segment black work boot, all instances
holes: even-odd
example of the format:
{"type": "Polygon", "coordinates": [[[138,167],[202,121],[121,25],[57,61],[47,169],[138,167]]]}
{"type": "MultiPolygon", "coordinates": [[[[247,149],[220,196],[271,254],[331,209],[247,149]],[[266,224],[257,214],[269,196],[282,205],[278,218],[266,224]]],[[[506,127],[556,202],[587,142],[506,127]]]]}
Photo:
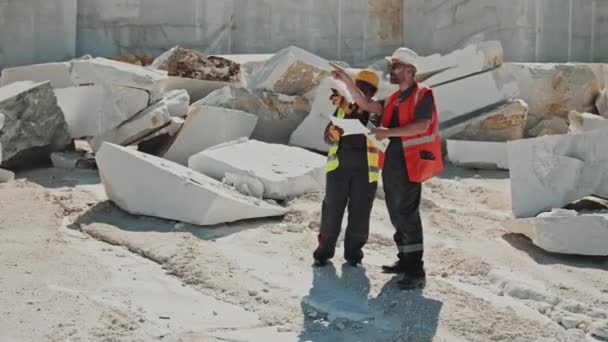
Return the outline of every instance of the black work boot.
{"type": "Polygon", "coordinates": [[[329,252],[319,247],[313,253],[313,257],[315,261],[314,266],[318,267],[322,267],[328,264],[329,260],[334,257],[334,252],[329,252]]]}
{"type": "Polygon", "coordinates": [[[413,258],[408,264],[405,271],[403,275],[403,279],[397,283],[400,289],[405,290],[413,290],[419,288],[423,288],[426,284],[426,274],[424,268],[424,264],[421,259],[422,255],[416,255],[419,253],[414,253],[413,258]]]}
{"type": "Polygon", "coordinates": [[[352,267],[358,267],[362,265],[362,264],[361,260],[351,259],[346,261],[346,264],[352,267]]]}
{"type": "Polygon", "coordinates": [[[384,265],[383,264],[382,269],[384,273],[395,274],[405,273],[407,269],[407,265],[405,256],[403,253],[399,253],[398,256],[399,259],[394,264],[390,265],[384,265]]]}
{"type": "Polygon", "coordinates": [[[397,283],[400,289],[403,290],[412,290],[420,288],[424,288],[426,284],[426,278],[424,274],[412,275],[406,273],[406,274],[403,275],[403,279],[402,279],[397,283]]]}

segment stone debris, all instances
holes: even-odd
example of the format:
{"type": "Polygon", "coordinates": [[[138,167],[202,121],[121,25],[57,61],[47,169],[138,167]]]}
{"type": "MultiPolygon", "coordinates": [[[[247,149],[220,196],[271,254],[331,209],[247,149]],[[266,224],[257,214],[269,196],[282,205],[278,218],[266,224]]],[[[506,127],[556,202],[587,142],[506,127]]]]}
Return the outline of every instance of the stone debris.
{"type": "Polygon", "coordinates": [[[171,122],[171,116],[169,112],[167,104],[163,101],[159,101],[116,128],[108,131],[98,136],[89,139],[89,143],[94,151],[98,151],[103,141],[126,146],[135,143],[146,136],[159,130],[171,122]]]}
{"type": "Polygon", "coordinates": [[[328,61],[322,58],[295,46],[291,46],[278,52],[255,71],[251,76],[248,86],[252,89],[272,92],[289,95],[303,95],[312,90],[318,86],[322,78],[329,75],[331,68],[328,61]]]}
{"type": "Polygon", "coordinates": [[[236,83],[240,81],[240,64],[224,58],[216,56],[208,56],[197,51],[176,46],[160,56],[152,63],[151,67],[153,68],[167,71],[169,76],[173,76],[201,80],[218,81],[236,83]]]}
{"type": "Polygon", "coordinates": [[[55,168],[65,169],[86,168],[93,168],[96,166],[95,162],[95,158],[93,154],[89,153],[73,152],[55,152],[51,154],[51,160],[55,168]]]}
{"type": "Polygon", "coordinates": [[[555,208],[561,208],[570,203],[589,195],[608,197],[608,144],[605,144],[607,129],[600,129],[578,134],[549,136],[507,142],[510,171],[512,204],[515,217],[533,217],[543,211],[555,208]]]}
{"type": "Polygon", "coordinates": [[[608,128],[608,119],[605,118],[596,114],[588,113],[582,113],[575,111],[571,111],[568,116],[569,126],[569,133],[576,133],[585,132],[597,129],[603,129],[608,128]]]}
{"type": "Polygon", "coordinates": [[[94,59],[76,60],[72,61],[71,76],[72,80],[78,85],[116,85],[138,89],[147,91],[150,95],[150,102],[155,102],[161,99],[163,95],[162,81],[167,78],[166,74],[162,72],[130,64],[124,63],[102,58],[92,58],[94,59]]]}
{"type": "Polygon", "coordinates": [[[505,141],[523,139],[525,135],[528,111],[528,105],[522,100],[515,100],[509,102],[468,121],[462,123],[451,127],[442,132],[442,137],[460,140],[487,141],[505,141]]]}
{"type": "Polygon", "coordinates": [[[104,142],[96,157],[105,191],[108,197],[121,208],[133,214],[151,216],[180,221],[197,225],[210,225],[247,219],[284,215],[288,211],[284,208],[252,197],[241,195],[232,188],[206,176],[178,164],[120,146],[104,142]]]}
{"type": "Polygon", "coordinates": [[[3,149],[3,166],[8,167],[18,167],[41,161],[49,158],[51,152],[64,150],[71,142],[68,126],[63,113],[57,103],[56,98],[49,82],[37,83],[24,81],[12,83],[0,89],[0,111],[3,115],[4,119],[3,127],[0,133],[0,143],[3,149]]]}
{"type": "Polygon", "coordinates": [[[323,190],[325,185],[325,171],[326,157],[297,147],[293,147],[277,144],[270,144],[246,138],[209,148],[189,158],[188,166],[193,169],[218,180],[224,180],[228,173],[234,176],[226,182],[232,186],[236,176],[243,176],[246,184],[251,177],[254,181],[252,188],[261,182],[263,186],[263,198],[282,200],[293,198],[309,193],[323,190]]]}
{"type": "Polygon", "coordinates": [[[267,92],[253,91],[246,89],[233,86],[229,86],[215,91],[205,98],[191,105],[194,107],[202,105],[220,107],[238,110],[253,114],[258,117],[258,123],[251,137],[254,139],[271,143],[280,143],[287,144],[291,135],[302,122],[308,114],[310,110],[310,104],[305,98],[298,96],[291,96],[267,92]]]}
{"type": "Polygon", "coordinates": [[[447,142],[447,147],[449,160],[456,165],[470,168],[481,169],[493,169],[509,170],[509,162],[507,154],[507,146],[506,142],[480,141],[452,140],[450,138],[447,142]]]}
{"type": "Polygon", "coordinates": [[[259,119],[254,115],[241,111],[218,107],[204,106],[194,106],[190,112],[182,128],[171,145],[163,156],[165,158],[185,166],[188,165],[188,158],[210,147],[237,139],[243,137],[250,137],[259,119]]]}
{"type": "Polygon", "coordinates": [[[62,62],[58,63],[50,63],[22,66],[2,69],[2,72],[0,78],[0,87],[19,81],[30,81],[38,83],[47,81],[51,81],[51,86],[56,89],[61,88],[72,87],[76,85],[76,84],[71,78],[70,72],[71,64],[70,62],[62,62]]]}
{"type": "Polygon", "coordinates": [[[147,107],[150,99],[148,91],[115,85],[90,85],[92,86],[69,87],[55,90],[59,106],[65,115],[71,137],[76,138],[96,136],[115,128],[147,107]]]}
{"type": "Polygon", "coordinates": [[[573,210],[555,209],[550,212],[543,213],[534,218],[519,219],[511,221],[506,224],[512,232],[528,236],[536,246],[553,253],[584,255],[601,256],[608,256],[608,212],[578,213],[573,210]]]}

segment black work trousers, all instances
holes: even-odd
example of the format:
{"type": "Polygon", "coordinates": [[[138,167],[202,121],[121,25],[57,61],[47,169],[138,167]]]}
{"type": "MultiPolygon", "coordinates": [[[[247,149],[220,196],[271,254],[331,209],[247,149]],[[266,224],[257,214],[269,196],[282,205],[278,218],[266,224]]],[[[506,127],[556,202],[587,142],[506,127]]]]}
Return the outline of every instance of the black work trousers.
{"type": "Polygon", "coordinates": [[[420,270],[423,266],[422,260],[423,256],[423,230],[419,208],[421,200],[421,183],[410,182],[404,158],[401,141],[392,141],[386,153],[386,157],[382,175],[385,194],[385,200],[391,221],[396,231],[394,235],[394,240],[397,246],[399,259],[415,270],[420,270]]]}
{"type": "Polygon", "coordinates": [[[321,222],[319,237],[319,245],[313,256],[318,260],[327,260],[332,258],[335,253],[336,244],[340,235],[345,209],[348,205],[348,222],[345,234],[344,249],[344,258],[349,261],[360,262],[364,257],[362,249],[368,239],[369,233],[371,211],[377,188],[377,182],[369,183],[369,175],[366,148],[340,148],[338,152],[339,168],[326,174],[326,194],[322,205],[321,222]]]}

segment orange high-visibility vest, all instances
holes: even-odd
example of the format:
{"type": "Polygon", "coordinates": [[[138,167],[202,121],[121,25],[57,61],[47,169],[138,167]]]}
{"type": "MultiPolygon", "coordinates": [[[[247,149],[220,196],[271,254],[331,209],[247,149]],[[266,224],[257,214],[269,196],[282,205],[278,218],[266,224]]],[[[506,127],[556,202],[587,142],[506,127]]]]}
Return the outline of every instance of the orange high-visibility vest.
{"type": "MultiPolygon", "coordinates": [[[[423,182],[431,178],[435,175],[443,171],[443,163],[441,147],[441,141],[438,131],[438,115],[436,106],[434,104],[431,121],[427,131],[421,134],[409,137],[402,137],[403,152],[410,182],[423,182]]],[[[404,126],[414,121],[414,117],[415,109],[419,99],[422,99],[427,92],[431,92],[432,97],[432,90],[427,86],[417,83],[416,82],[414,92],[403,102],[399,104],[398,109],[400,126],[404,126]]],[[[391,95],[387,104],[384,109],[384,113],[382,117],[382,126],[389,127],[393,116],[395,106],[399,96],[400,90],[391,95]]],[[[384,167],[385,156],[383,152],[380,156],[380,167],[384,167]]]]}

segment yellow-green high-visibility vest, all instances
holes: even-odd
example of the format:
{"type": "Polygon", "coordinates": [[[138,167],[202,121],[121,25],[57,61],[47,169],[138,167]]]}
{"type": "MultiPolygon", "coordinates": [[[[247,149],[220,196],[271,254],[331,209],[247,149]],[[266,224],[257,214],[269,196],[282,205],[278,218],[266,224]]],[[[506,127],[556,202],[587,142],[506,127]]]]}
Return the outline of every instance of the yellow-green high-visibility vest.
{"type": "MultiPolygon", "coordinates": [[[[367,153],[369,176],[369,183],[377,182],[379,178],[379,154],[378,149],[374,147],[373,143],[367,138],[367,153]]],[[[330,147],[328,153],[326,171],[331,172],[335,170],[339,167],[339,162],[337,153],[339,146],[339,141],[335,141],[330,147]]],[[[337,111],[336,116],[339,118],[343,118],[346,116],[344,110],[340,108],[337,111]]]]}

